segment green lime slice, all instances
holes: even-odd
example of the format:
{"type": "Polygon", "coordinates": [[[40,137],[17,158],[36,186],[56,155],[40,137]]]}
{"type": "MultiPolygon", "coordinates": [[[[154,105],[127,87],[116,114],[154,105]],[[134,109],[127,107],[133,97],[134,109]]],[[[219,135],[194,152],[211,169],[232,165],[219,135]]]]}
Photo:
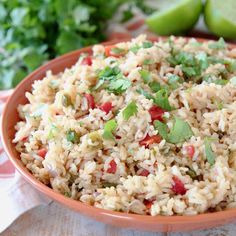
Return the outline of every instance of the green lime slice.
{"type": "Polygon", "coordinates": [[[158,11],[147,17],[146,22],[149,28],[154,32],[160,35],[180,34],[190,29],[194,26],[198,19],[201,13],[202,9],[202,0],[172,0],[160,1],[160,0],[155,2],[159,7],[158,11]],[[165,5],[158,5],[161,2],[165,2],[165,5]]]}
{"type": "Polygon", "coordinates": [[[204,11],[204,16],[205,22],[207,25],[210,31],[219,36],[225,37],[227,38],[236,39],[236,0],[207,0],[204,11]]]}

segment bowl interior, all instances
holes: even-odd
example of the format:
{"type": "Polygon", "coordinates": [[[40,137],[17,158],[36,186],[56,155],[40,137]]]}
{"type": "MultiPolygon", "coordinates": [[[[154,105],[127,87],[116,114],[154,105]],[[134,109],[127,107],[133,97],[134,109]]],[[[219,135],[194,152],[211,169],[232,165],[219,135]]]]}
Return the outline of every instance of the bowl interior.
{"type": "Polygon", "coordinates": [[[27,77],[18,85],[13,94],[9,99],[3,113],[1,128],[3,145],[6,152],[12,162],[17,169],[26,179],[29,182],[35,187],[53,199],[75,210],[101,221],[115,225],[125,227],[129,227],[151,231],[181,231],[211,227],[217,224],[222,224],[226,221],[233,220],[236,215],[236,209],[228,210],[223,212],[207,213],[194,216],[157,216],[155,217],[116,212],[107,210],[99,209],[68,198],[54,191],[40,182],[28,171],[20,160],[19,154],[16,150],[14,145],[12,142],[15,132],[14,125],[20,120],[18,115],[17,108],[18,104],[24,104],[28,102],[25,96],[25,92],[30,91],[32,84],[35,80],[39,80],[45,78],[46,71],[50,70],[55,74],[64,71],[64,69],[70,67],[76,63],[80,54],[83,53],[91,53],[91,46],[80,50],[78,50],[55,59],[46,64],[35,71],[27,77]]]}

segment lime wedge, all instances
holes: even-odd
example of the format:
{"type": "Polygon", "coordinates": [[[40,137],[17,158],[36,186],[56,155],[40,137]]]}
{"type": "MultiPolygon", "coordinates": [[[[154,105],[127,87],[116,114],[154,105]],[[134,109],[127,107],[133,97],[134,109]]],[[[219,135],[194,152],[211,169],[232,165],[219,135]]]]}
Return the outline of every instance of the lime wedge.
{"type": "Polygon", "coordinates": [[[236,0],[207,0],[204,11],[204,16],[205,22],[207,25],[210,31],[219,36],[225,37],[228,38],[236,39],[236,0]]]}
{"type": "Polygon", "coordinates": [[[147,17],[146,22],[149,28],[154,32],[160,35],[180,34],[190,29],[194,26],[198,19],[201,13],[202,9],[202,0],[174,0],[176,1],[170,0],[162,1],[158,0],[160,1],[156,1],[157,7],[159,2],[165,2],[164,7],[163,5],[159,6],[159,10],[151,15],[147,17]]]}

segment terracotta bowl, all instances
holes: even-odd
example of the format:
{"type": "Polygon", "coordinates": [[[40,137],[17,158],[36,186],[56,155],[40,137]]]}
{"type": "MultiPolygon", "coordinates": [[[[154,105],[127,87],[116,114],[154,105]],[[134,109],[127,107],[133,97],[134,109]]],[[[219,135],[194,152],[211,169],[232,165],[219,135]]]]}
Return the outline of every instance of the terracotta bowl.
{"type": "Polygon", "coordinates": [[[25,104],[27,100],[24,93],[31,90],[31,86],[34,81],[42,79],[44,77],[47,70],[52,70],[53,73],[57,73],[61,72],[66,68],[72,66],[77,60],[81,53],[91,52],[91,47],[90,47],[75,51],[55,59],[40,67],[24,79],[17,87],[12,95],[8,100],[3,113],[1,127],[3,146],[8,156],[15,167],[27,181],[40,191],[52,199],[72,209],[73,210],[102,222],[120,227],[136,229],[137,230],[163,232],[184,231],[209,228],[214,226],[218,226],[233,221],[236,217],[236,208],[218,212],[201,214],[194,216],[145,216],[127,213],[118,212],[96,208],[68,198],[60,194],[38,181],[26,168],[20,160],[19,155],[16,151],[13,143],[12,142],[15,133],[14,126],[19,120],[17,109],[18,104],[25,104]]]}

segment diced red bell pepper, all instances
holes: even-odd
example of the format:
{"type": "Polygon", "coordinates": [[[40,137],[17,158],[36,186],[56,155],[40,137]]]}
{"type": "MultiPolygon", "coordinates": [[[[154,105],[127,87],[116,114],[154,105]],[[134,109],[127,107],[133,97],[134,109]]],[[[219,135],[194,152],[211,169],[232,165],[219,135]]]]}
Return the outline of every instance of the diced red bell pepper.
{"type": "Polygon", "coordinates": [[[193,158],[195,151],[195,149],[193,145],[189,145],[184,147],[187,153],[187,155],[189,158],[193,158]]]}
{"type": "Polygon", "coordinates": [[[117,166],[116,162],[113,160],[109,163],[109,168],[107,169],[107,173],[111,173],[114,174],[116,172],[117,166]]]}
{"type": "Polygon", "coordinates": [[[144,204],[148,210],[151,209],[151,205],[152,206],[154,201],[152,200],[143,199],[145,200],[143,202],[144,204]]]}
{"type": "Polygon", "coordinates": [[[144,169],[143,169],[139,175],[139,176],[143,176],[147,177],[150,173],[148,170],[144,169]]]}
{"type": "Polygon", "coordinates": [[[47,149],[43,148],[41,150],[40,148],[37,152],[37,156],[38,155],[43,158],[45,158],[45,157],[47,153],[47,149]]]}
{"type": "Polygon", "coordinates": [[[95,107],[95,103],[93,95],[89,94],[86,94],[84,95],[88,103],[89,110],[90,109],[94,109],[95,107]]]}
{"type": "Polygon", "coordinates": [[[114,137],[117,139],[121,139],[121,136],[117,135],[114,137]]]}
{"type": "Polygon", "coordinates": [[[90,56],[83,58],[83,59],[81,63],[83,65],[87,65],[91,66],[92,64],[92,58],[90,56]]]}
{"type": "Polygon", "coordinates": [[[163,118],[162,117],[165,111],[161,108],[155,105],[153,106],[149,109],[149,113],[153,122],[155,120],[163,121],[163,118]]]}
{"type": "Polygon", "coordinates": [[[139,142],[139,143],[141,146],[145,146],[146,148],[150,147],[148,146],[154,143],[160,143],[161,141],[161,136],[159,135],[155,135],[150,137],[148,134],[144,139],[139,142]]]}
{"type": "Polygon", "coordinates": [[[103,111],[107,114],[111,111],[112,107],[112,103],[111,102],[107,102],[99,106],[99,109],[103,111]]]}
{"type": "Polygon", "coordinates": [[[174,184],[172,186],[172,191],[176,194],[184,195],[186,192],[187,191],[185,187],[183,182],[176,176],[173,176],[172,181],[173,179],[174,184]]]}

